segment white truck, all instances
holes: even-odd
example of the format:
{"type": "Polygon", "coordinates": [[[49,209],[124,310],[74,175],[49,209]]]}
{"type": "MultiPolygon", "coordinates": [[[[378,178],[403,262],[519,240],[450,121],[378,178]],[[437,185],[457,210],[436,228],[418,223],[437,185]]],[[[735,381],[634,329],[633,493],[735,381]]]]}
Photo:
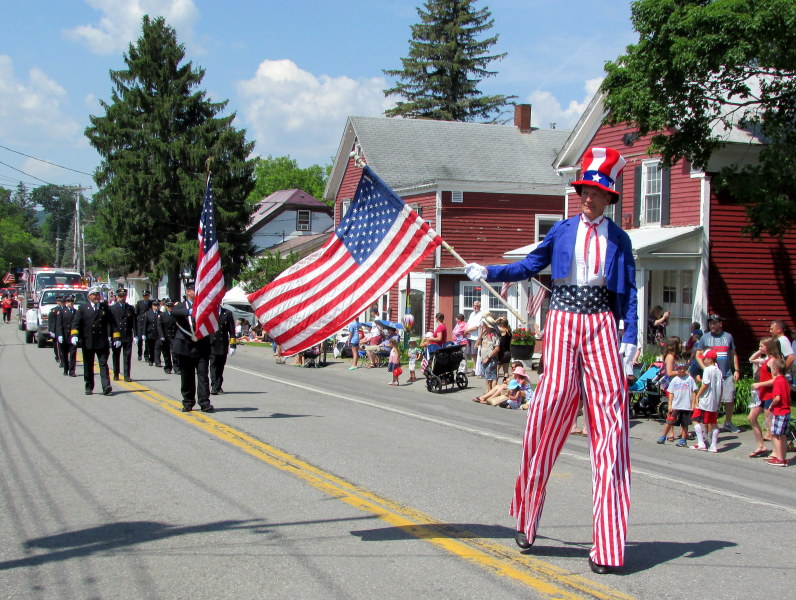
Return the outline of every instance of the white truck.
{"type": "Polygon", "coordinates": [[[25,270],[24,293],[18,304],[18,325],[20,330],[27,331],[26,323],[28,311],[37,307],[43,290],[51,288],[61,288],[80,289],[85,283],[79,271],[48,267],[32,267],[25,270]]]}
{"type": "Polygon", "coordinates": [[[56,297],[73,295],[76,297],[75,306],[88,303],[87,290],[83,287],[59,287],[40,290],[38,305],[27,310],[26,315],[25,336],[27,344],[36,341],[39,348],[45,347],[51,339],[48,323],[48,317],[51,309],[56,307],[56,297]]]}

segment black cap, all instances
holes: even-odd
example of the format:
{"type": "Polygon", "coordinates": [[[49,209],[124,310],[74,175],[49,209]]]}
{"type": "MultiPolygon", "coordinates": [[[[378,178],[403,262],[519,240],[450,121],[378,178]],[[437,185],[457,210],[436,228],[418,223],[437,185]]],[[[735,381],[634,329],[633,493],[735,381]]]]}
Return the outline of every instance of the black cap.
{"type": "Polygon", "coordinates": [[[713,314],[708,317],[708,322],[714,321],[718,321],[720,322],[724,320],[722,317],[717,314],[713,314]]]}
{"type": "Polygon", "coordinates": [[[127,295],[127,289],[119,287],[115,292],[117,296],[122,295],[127,295]]]}
{"type": "Polygon", "coordinates": [[[195,290],[195,283],[192,279],[191,281],[187,281],[185,284],[185,289],[188,290],[195,290]]]}
{"type": "Polygon", "coordinates": [[[56,301],[62,301],[66,298],[62,295],[58,295],[57,297],[56,295],[56,301]]]}
{"type": "Polygon", "coordinates": [[[73,302],[76,300],[76,296],[74,294],[70,294],[65,297],[65,300],[69,302],[73,302]]]}
{"type": "Polygon", "coordinates": [[[155,298],[151,301],[153,305],[158,304],[160,304],[160,300],[156,298],[155,298]]]}
{"type": "Polygon", "coordinates": [[[144,296],[151,295],[150,291],[148,290],[144,290],[142,294],[144,296]]]}

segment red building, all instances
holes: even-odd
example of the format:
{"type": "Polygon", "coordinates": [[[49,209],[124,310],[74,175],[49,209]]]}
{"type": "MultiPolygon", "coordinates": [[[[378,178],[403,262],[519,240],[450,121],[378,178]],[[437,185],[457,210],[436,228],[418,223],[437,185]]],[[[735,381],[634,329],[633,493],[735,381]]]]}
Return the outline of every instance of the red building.
{"type": "MultiPolygon", "coordinates": [[[[554,167],[570,182],[578,177],[583,154],[590,146],[610,146],[620,151],[628,161],[618,186],[622,197],[610,216],[626,230],[632,239],[636,260],[641,342],[645,339],[646,315],[653,306],[659,305],[673,314],[667,333],[686,339],[689,322],[697,321],[705,328],[708,314],[717,313],[726,319],[724,326],[735,338],[742,360],[757,349],[758,340],[767,336],[770,322],[779,318],[792,325],[796,319],[794,299],[795,287],[791,257],[796,255],[796,234],[792,233],[781,239],[752,240],[740,232],[747,222],[745,207],[734,198],[715,192],[713,177],[723,166],[754,159],[762,142],[747,131],[737,128],[719,132],[727,142],[716,152],[704,171],[692,169],[687,161],[680,161],[670,169],[664,168],[657,156],[648,155],[649,137],[640,137],[632,126],[604,126],[602,97],[599,93],[592,101],[554,161],[554,167]]],[[[569,216],[578,211],[578,198],[569,186],[565,211],[569,216]]],[[[506,260],[515,260],[529,251],[527,246],[506,254],[506,260]]]]}
{"type": "MultiPolygon", "coordinates": [[[[563,217],[564,182],[551,165],[570,132],[565,130],[530,128],[531,106],[522,104],[515,109],[514,126],[427,120],[352,117],[348,119],[325,193],[325,198],[334,200],[336,226],[348,208],[362,172],[349,155],[358,147],[369,166],[398,194],[409,204],[465,259],[487,264],[501,262],[505,253],[519,245],[541,239],[552,224],[563,217]]],[[[434,313],[445,313],[447,323],[453,323],[456,313],[469,314],[476,299],[495,314],[509,316],[514,326],[518,323],[500,303],[479,286],[465,279],[460,263],[441,247],[410,274],[412,313],[415,317],[414,335],[432,328],[434,313]]],[[[399,321],[405,311],[406,281],[395,288],[385,291],[378,303],[382,318],[399,321]]],[[[527,289],[513,284],[507,299],[516,307],[526,307],[527,289]]]]}

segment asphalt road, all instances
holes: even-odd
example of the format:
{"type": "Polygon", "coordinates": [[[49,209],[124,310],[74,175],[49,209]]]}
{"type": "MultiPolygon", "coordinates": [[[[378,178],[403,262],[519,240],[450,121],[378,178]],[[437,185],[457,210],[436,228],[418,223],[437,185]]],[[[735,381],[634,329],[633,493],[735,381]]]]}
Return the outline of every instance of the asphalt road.
{"type": "Polygon", "coordinates": [[[796,465],[778,470],[746,457],[752,446],[751,433],[722,434],[719,455],[654,444],[662,427],[654,421],[632,421],[633,493],[626,565],[617,575],[594,576],[585,562],[591,538],[591,481],[586,438],[570,438],[552,476],[537,543],[525,554],[516,549],[508,508],[518,463],[525,412],[486,407],[469,401],[481,387],[436,395],[419,383],[392,388],[383,369],[349,371],[341,360],[315,370],[274,364],[269,348],[242,347],[228,363],[223,396],[213,397],[216,414],[180,413],[179,377],[134,361],[133,383],[115,382],[113,396],[84,396],[82,378],[62,377],[50,350],[28,345],[15,326],[0,325],[0,598],[265,598],[272,599],[467,598],[677,598],[701,596],[744,599],[789,595],[794,579],[793,541],[796,537],[796,465]]]}

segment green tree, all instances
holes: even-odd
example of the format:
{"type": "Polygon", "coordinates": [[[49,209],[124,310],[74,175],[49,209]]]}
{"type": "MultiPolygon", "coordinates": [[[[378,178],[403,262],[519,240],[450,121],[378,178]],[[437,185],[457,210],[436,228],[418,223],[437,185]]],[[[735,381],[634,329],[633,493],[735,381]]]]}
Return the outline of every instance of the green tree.
{"type": "Polygon", "coordinates": [[[283,271],[298,261],[300,256],[292,252],[283,258],[278,253],[265,251],[262,255],[251,261],[249,265],[240,271],[241,286],[246,293],[252,293],[260,289],[272,281],[283,271]]]}
{"type": "Polygon", "coordinates": [[[253,204],[260,201],[275,191],[298,188],[308,193],[318,200],[329,204],[323,198],[326,182],[331,166],[323,167],[315,165],[305,168],[300,168],[297,162],[288,156],[276,157],[270,155],[266,158],[257,158],[254,167],[255,185],[248,198],[249,202],[253,204]]]}
{"type": "Polygon", "coordinates": [[[85,222],[90,219],[91,207],[85,197],[73,188],[48,184],[33,189],[30,195],[33,202],[42,208],[45,214],[44,222],[41,231],[41,237],[51,247],[60,249],[54,263],[57,267],[70,263],[65,257],[71,258],[74,244],[74,222],[76,194],[80,194],[81,221],[85,222]]]}
{"type": "Polygon", "coordinates": [[[637,44],[628,46],[626,54],[606,64],[607,75],[602,85],[610,125],[626,122],[636,125],[642,135],[653,132],[651,152],[659,153],[668,165],[684,157],[703,168],[714,152],[723,146],[724,127],[736,124],[767,139],[756,164],[744,166],[734,165],[724,168],[715,182],[746,204],[749,223],[743,230],[755,238],[767,234],[779,237],[791,229],[796,219],[796,18],[796,4],[791,0],[639,0],[632,3],[632,22],[640,37],[637,44]]]}
{"type": "Polygon", "coordinates": [[[482,39],[478,37],[493,27],[494,21],[488,8],[475,9],[473,0],[427,0],[424,4],[425,9],[416,8],[422,23],[413,25],[408,58],[401,58],[403,68],[384,70],[385,75],[399,79],[394,87],[384,91],[386,96],[397,95],[406,99],[384,113],[389,117],[398,116],[456,121],[494,120],[500,116],[505,108],[517,96],[483,95],[477,87],[484,78],[493,76],[497,73],[487,69],[491,62],[504,58],[506,54],[490,54],[489,49],[497,43],[498,35],[482,39]]]}
{"type": "Polygon", "coordinates": [[[177,298],[180,272],[185,268],[195,270],[197,257],[197,227],[204,195],[206,162],[211,159],[213,193],[216,200],[216,220],[224,274],[234,279],[252,250],[250,235],[245,232],[251,208],[246,199],[252,188],[253,161],[247,159],[253,147],[245,138],[245,132],[231,126],[236,114],[219,116],[228,102],[213,103],[199,87],[205,72],[185,60],[184,45],[178,44],[175,31],[160,17],[152,19],[145,15],[142,25],[142,36],[130,46],[123,58],[127,68],[109,72],[113,87],[110,102],[101,102],[105,115],[92,117],[85,134],[103,159],[94,176],[100,190],[93,196],[96,204],[96,223],[91,232],[99,246],[95,258],[98,264],[125,271],[135,269],[151,273],[154,280],[168,273],[170,295],[177,298]]]}

